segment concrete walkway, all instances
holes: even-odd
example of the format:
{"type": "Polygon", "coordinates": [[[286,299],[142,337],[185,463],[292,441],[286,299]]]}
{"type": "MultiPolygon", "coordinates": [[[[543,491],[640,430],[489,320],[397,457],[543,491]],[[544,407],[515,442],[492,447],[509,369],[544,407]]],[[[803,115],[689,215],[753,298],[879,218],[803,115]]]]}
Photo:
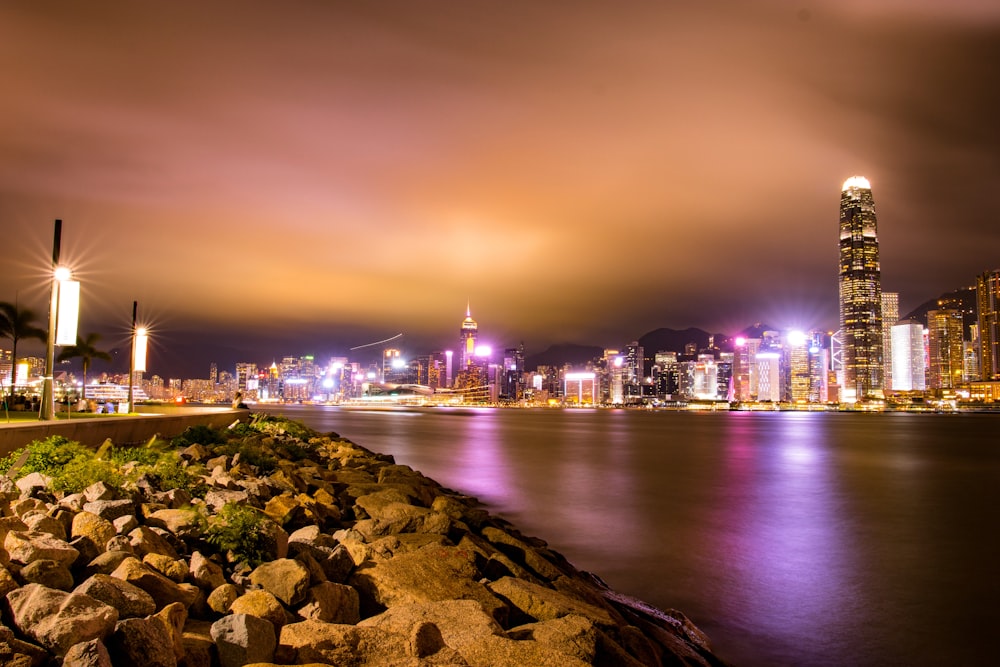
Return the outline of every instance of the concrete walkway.
{"type": "Polygon", "coordinates": [[[166,405],[162,406],[137,406],[137,410],[143,414],[99,417],[87,417],[49,421],[14,421],[9,423],[0,419],[0,456],[4,456],[34,440],[44,439],[53,435],[59,435],[88,446],[97,447],[109,438],[117,446],[144,443],[157,434],[165,438],[175,437],[191,426],[200,424],[215,427],[226,427],[237,421],[248,421],[251,412],[245,409],[235,410],[228,407],[179,407],[166,405]]]}

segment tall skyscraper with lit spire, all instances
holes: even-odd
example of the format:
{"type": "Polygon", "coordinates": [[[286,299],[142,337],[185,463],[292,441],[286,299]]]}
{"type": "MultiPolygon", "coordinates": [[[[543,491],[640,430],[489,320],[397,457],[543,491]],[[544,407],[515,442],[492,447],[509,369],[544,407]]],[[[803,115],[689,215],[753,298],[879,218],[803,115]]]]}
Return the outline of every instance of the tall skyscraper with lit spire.
{"type": "Polygon", "coordinates": [[[461,363],[460,370],[465,370],[473,360],[475,351],[478,332],[478,324],[471,316],[471,306],[467,303],[467,312],[460,329],[461,363]]]}
{"type": "Polygon", "coordinates": [[[843,388],[847,394],[854,393],[858,401],[868,397],[881,396],[884,388],[882,302],[876,213],[870,183],[865,177],[853,176],[843,183],[840,208],[840,236],[839,287],[840,321],[843,339],[843,388]]]}

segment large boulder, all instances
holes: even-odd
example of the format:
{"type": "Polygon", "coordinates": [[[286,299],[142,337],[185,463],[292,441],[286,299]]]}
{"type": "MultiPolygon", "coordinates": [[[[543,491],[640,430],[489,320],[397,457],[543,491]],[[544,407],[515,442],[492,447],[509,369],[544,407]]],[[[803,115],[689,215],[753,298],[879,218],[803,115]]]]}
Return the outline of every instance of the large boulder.
{"type": "Polygon", "coordinates": [[[120,565],[112,572],[111,576],[128,582],[140,588],[150,594],[154,600],[158,609],[174,602],[179,602],[187,608],[191,606],[198,597],[198,588],[191,584],[179,584],[152,569],[133,557],[129,557],[122,561],[120,565]]]}
{"type": "Polygon", "coordinates": [[[131,618],[119,622],[107,642],[109,654],[115,667],[177,667],[177,658],[174,651],[172,638],[164,624],[155,618],[131,618]]]}
{"type": "Polygon", "coordinates": [[[241,667],[250,663],[261,662],[269,662],[273,659],[277,643],[274,628],[268,621],[245,614],[229,614],[211,625],[211,636],[215,643],[221,667],[241,667]]]}
{"type": "Polygon", "coordinates": [[[67,652],[63,660],[62,667],[115,667],[104,643],[97,639],[93,639],[73,645],[67,652]]]}
{"type": "Polygon", "coordinates": [[[503,623],[507,614],[506,606],[479,581],[480,574],[475,565],[474,555],[465,550],[444,546],[428,546],[412,552],[401,554],[388,561],[363,565],[357,569],[350,581],[360,592],[362,617],[370,616],[394,605],[462,599],[476,600],[494,618],[503,623]]]}
{"type": "Polygon", "coordinates": [[[88,595],[117,609],[120,618],[145,617],[155,612],[156,604],[151,595],[142,589],[122,579],[103,574],[94,574],[76,588],[75,592],[88,595]]]}
{"type": "Polygon", "coordinates": [[[261,587],[290,607],[296,605],[304,599],[310,583],[310,574],[308,569],[297,560],[284,558],[262,564],[252,571],[249,577],[252,583],[261,587]]]}
{"type": "Polygon", "coordinates": [[[44,559],[40,559],[32,562],[22,568],[20,574],[21,578],[27,582],[40,584],[50,588],[65,591],[73,590],[75,584],[72,574],[67,566],[57,561],[44,559]]]}
{"type": "Polygon", "coordinates": [[[189,568],[192,581],[201,588],[209,591],[213,590],[226,583],[225,577],[221,566],[207,558],[200,551],[196,551],[191,554],[189,568]]]}
{"type": "Polygon", "coordinates": [[[286,625],[281,630],[279,644],[282,655],[290,662],[298,664],[313,662],[334,665],[404,665],[408,667],[427,664],[416,659],[412,652],[407,638],[378,628],[325,623],[313,620],[308,620],[286,625]]]}
{"type": "Polygon", "coordinates": [[[277,629],[284,625],[286,621],[286,612],[278,599],[272,594],[264,590],[252,590],[232,601],[228,611],[233,614],[242,614],[249,615],[269,621],[277,629]]]}
{"type": "Polygon", "coordinates": [[[103,639],[111,633],[118,619],[118,612],[112,607],[87,595],[76,593],[68,593],[47,588],[41,585],[31,583],[6,595],[10,617],[18,631],[44,646],[58,656],[62,656],[75,644],[93,639],[103,639]]]}
{"type": "Polygon", "coordinates": [[[610,628],[619,625],[619,621],[608,608],[600,607],[585,602],[576,597],[537,584],[512,577],[504,577],[496,581],[489,583],[488,587],[494,594],[507,601],[522,619],[541,621],[551,620],[572,614],[584,617],[600,627],[610,628]]]}
{"type": "Polygon", "coordinates": [[[25,565],[34,561],[42,559],[54,560],[70,568],[79,556],[79,551],[64,541],[46,533],[31,531],[15,531],[11,530],[4,538],[4,547],[11,561],[25,565]]]}
{"type": "Polygon", "coordinates": [[[112,522],[93,513],[82,510],[73,517],[71,535],[73,539],[85,538],[90,540],[97,548],[99,552],[104,552],[109,541],[117,535],[117,530],[112,522]]]}
{"type": "Polygon", "coordinates": [[[305,602],[297,611],[298,615],[305,619],[341,624],[357,624],[360,619],[359,598],[357,591],[351,586],[329,582],[324,582],[311,587],[308,591],[305,602]]]}
{"type": "Polygon", "coordinates": [[[136,510],[135,503],[129,499],[117,500],[109,500],[97,500],[85,503],[83,507],[84,511],[92,513],[112,522],[117,518],[129,515],[134,515],[136,510]]]}

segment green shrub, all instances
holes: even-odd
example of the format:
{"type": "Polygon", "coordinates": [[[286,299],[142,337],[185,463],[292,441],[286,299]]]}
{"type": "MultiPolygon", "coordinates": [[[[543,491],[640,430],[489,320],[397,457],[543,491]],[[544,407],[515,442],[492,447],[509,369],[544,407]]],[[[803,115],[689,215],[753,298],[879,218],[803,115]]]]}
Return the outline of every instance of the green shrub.
{"type": "Polygon", "coordinates": [[[199,475],[192,471],[190,467],[186,466],[176,452],[166,452],[160,456],[149,472],[155,479],[161,491],[173,489],[182,489],[196,497],[204,497],[208,488],[199,475]]]}
{"type": "Polygon", "coordinates": [[[71,493],[77,493],[81,492],[94,483],[101,482],[112,488],[120,489],[125,480],[119,466],[112,462],[98,459],[88,452],[77,456],[52,474],[52,490],[57,491],[65,491],[71,493]]]}
{"type": "Polygon", "coordinates": [[[7,457],[0,459],[0,472],[6,473],[26,449],[29,453],[27,460],[15,474],[15,478],[20,478],[35,471],[50,476],[55,476],[59,471],[63,467],[78,456],[93,456],[92,452],[78,442],[57,435],[41,440],[34,440],[26,446],[13,452],[7,457]]]}
{"type": "Polygon", "coordinates": [[[230,502],[223,506],[208,527],[206,538],[208,542],[223,552],[231,552],[236,559],[254,568],[265,560],[268,554],[267,547],[270,539],[265,531],[266,516],[258,510],[252,507],[230,502]]]}
{"type": "Polygon", "coordinates": [[[174,438],[170,443],[175,447],[185,447],[192,444],[212,445],[224,443],[227,439],[226,432],[220,429],[216,429],[206,425],[196,425],[188,427],[181,435],[174,438]]]}
{"type": "Polygon", "coordinates": [[[119,467],[131,462],[139,463],[139,465],[152,466],[156,464],[163,454],[160,450],[149,447],[113,447],[110,451],[108,459],[119,467]]]}

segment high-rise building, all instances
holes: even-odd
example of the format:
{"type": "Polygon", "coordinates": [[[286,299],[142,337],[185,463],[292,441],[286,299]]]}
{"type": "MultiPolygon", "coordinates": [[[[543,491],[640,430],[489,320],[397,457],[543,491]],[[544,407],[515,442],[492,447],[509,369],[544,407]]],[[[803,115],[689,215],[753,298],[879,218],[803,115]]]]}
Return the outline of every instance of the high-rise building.
{"type": "Polygon", "coordinates": [[[930,389],[953,389],[961,383],[963,363],[963,320],[961,310],[941,309],[928,311],[928,371],[927,384],[930,389]]]}
{"type": "Polygon", "coordinates": [[[478,333],[478,324],[471,316],[471,307],[467,305],[467,312],[466,317],[463,321],[460,330],[460,370],[466,370],[469,365],[473,364],[478,333]]]}
{"type": "Polygon", "coordinates": [[[977,277],[977,302],[980,357],[979,369],[982,380],[987,381],[1000,380],[1000,269],[985,272],[977,277]]]}
{"type": "Polygon", "coordinates": [[[883,383],[884,389],[892,389],[892,341],[891,328],[899,320],[899,294],[895,292],[882,292],[882,300],[881,298],[883,325],[883,370],[884,376],[883,383]]]}
{"type": "Polygon", "coordinates": [[[844,395],[849,401],[852,391],[857,400],[881,395],[884,388],[883,371],[883,327],[881,282],[875,206],[869,181],[859,176],[848,178],[843,185],[840,207],[839,281],[840,321],[843,338],[844,395]]]}
{"type": "Polygon", "coordinates": [[[924,359],[923,328],[920,323],[912,320],[902,320],[891,327],[892,343],[892,375],[893,379],[892,390],[897,391],[923,391],[926,387],[924,359]]]}

